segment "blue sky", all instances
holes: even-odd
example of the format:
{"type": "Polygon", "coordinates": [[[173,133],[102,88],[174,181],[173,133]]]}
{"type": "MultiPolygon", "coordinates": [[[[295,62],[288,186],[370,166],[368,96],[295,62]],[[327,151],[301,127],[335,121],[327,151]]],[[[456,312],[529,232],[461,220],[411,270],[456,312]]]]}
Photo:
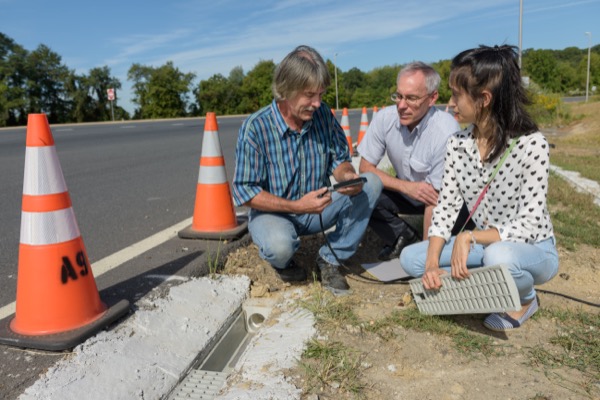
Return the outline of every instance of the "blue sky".
{"type": "MultiPolygon", "coordinates": [[[[31,52],[42,43],[60,55],[64,64],[80,73],[87,73],[91,68],[108,66],[124,87],[118,94],[118,103],[132,113],[135,105],[130,102],[130,83],[127,79],[127,71],[133,63],[149,66],[160,66],[170,61],[183,72],[196,74],[196,83],[217,73],[227,76],[233,67],[242,66],[246,73],[261,60],[272,60],[277,64],[295,45],[306,44],[314,47],[327,59],[335,60],[342,72],[356,67],[365,72],[380,66],[406,63],[415,60],[430,62],[451,58],[461,51],[482,44],[492,45],[505,43],[519,45],[519,0],[343,0],[264,0],[161,0],[115,0],[93,1],[56,0],[51,2],[38,0],[0,0],[0,31],[31,52]]],[[[571,46],[586,49],[590,39],[584,32],[592,32],[592,45],[600,40],[600,0],[523,0],[522,49],[563,49],[571,46]]]]}

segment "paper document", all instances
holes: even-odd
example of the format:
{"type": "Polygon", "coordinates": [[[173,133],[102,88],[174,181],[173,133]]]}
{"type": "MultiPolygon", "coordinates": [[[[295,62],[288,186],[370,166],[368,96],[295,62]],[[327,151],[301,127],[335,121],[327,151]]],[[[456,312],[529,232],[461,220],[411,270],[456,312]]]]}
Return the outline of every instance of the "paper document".
{"type": "Polygon", "coordinates": [[[402,268],[398,259],[394,259],[389,261],[361,264],[363,268],[378,279],[384,282],[391,281],[404,278],[411,278],[402,268]]]}

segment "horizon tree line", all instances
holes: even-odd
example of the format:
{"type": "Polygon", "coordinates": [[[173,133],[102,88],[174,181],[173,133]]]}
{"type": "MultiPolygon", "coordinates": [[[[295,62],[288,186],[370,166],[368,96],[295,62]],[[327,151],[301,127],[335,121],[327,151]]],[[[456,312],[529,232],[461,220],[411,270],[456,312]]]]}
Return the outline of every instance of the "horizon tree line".
{"type": "MultiPolygon", "coordinates": [[[[86,74],[78,74],[62,62],[62,57],[44,43],[30,52],[0,31],[0,127],[26,125],[29,113],[45,113],[51,123],[112,121],[111,106],[107,93],[108,88],[116,89],[117,99],[113,103],[114,118],[120,120],[189,117],[200,116],[211,110],[219,115],[252,113],[272,101],[271,82],[276,64],[271,60],[261,60],[245,74],[241,66],[234,66],[227,76],[217,73],[207,79],[195,82],[196,73],[183,72],[170,61],[159,67],[147,66],[132,62],[126,78],[132,83],[132,102],[137,105],[132,116],[118,104],[118,93],[123,84],[111,74],[109,66],[94,67],[86,74]]],[[[527,49],[522,52],[522,73],[529,78],[536,90],[545,93],[565,95],[580,95],[585,92],[587,69],[587,50],[569,46],[563,50],[527,49]]],[[[396,77],[401,64],[380,66],[366,73],[355,67],[345,71],[338,70],[338,102],[340,107],[354,108],[390,105],[389,95],[395,90],[396,77]]],[[[443,77],[439,92],[440,102],[447,102],[451,95],[447,84],[451,60],[441,60],[431,64],[443,77]]],[[[592,48],[590,60],[590,87],[600,85],[600,44],[592,48]]],[[[324,101],[334,109],[336,101],[334,85],[324,95],[324,101]]],[[[335,65],[328,58],[326,62],[333,78],[335,65]]]]}

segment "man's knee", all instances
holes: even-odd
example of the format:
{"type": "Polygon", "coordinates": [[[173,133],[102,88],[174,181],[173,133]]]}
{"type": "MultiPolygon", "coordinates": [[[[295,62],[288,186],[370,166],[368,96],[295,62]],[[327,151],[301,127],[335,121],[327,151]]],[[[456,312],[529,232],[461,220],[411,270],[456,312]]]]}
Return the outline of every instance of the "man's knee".
{"type": "Polygon", "coordinates": [[[285,268],[294,255],[295,251],[293,241],[280,235],[274,235],[255,242],[259,248],[260,256],[276,268],[285,268]]]}
{"type": "Polygon", "coordinates": [[[378,200],[381,194],[383,188],[383,184],[380,178],[376,174],[369,172],[362,174],[368,181],[364,184],[363,189],[367,194],[369,198],[369,203],[374,207],[378,200]]]}
{"type": "Polygon", "coordinates": [[[278,267],[283,268],[289,261],[293,256],[295,252],[292,244],[290,240],[286,240],[282,238],[273,238],[268,245],[268,253],[270,258],[274,260],[278,267]]]}

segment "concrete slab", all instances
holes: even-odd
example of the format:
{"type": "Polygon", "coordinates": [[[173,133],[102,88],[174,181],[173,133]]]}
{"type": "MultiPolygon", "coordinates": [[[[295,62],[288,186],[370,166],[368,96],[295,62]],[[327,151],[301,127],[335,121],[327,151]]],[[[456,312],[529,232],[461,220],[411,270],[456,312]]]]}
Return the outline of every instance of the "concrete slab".
{"type": "Polygon", "coordinates": [[[208,278],[192,279],[180,285],[172,287],[166,297],[154,299],[150,296],[145,297],[136,304],[139,308],[126,320],[116,326],[113,330],[100,333],[74,348],[71,356],[58,362],[48,370],[46,374],[23,392],[19,399],[86,399],[90,400],[119,399],[159,399],[166,395],[189,369],[195,359],[219,334],[247,297],[250,280],[244,276],[231,277],[221,275],[215,279],[208,278]]]}

